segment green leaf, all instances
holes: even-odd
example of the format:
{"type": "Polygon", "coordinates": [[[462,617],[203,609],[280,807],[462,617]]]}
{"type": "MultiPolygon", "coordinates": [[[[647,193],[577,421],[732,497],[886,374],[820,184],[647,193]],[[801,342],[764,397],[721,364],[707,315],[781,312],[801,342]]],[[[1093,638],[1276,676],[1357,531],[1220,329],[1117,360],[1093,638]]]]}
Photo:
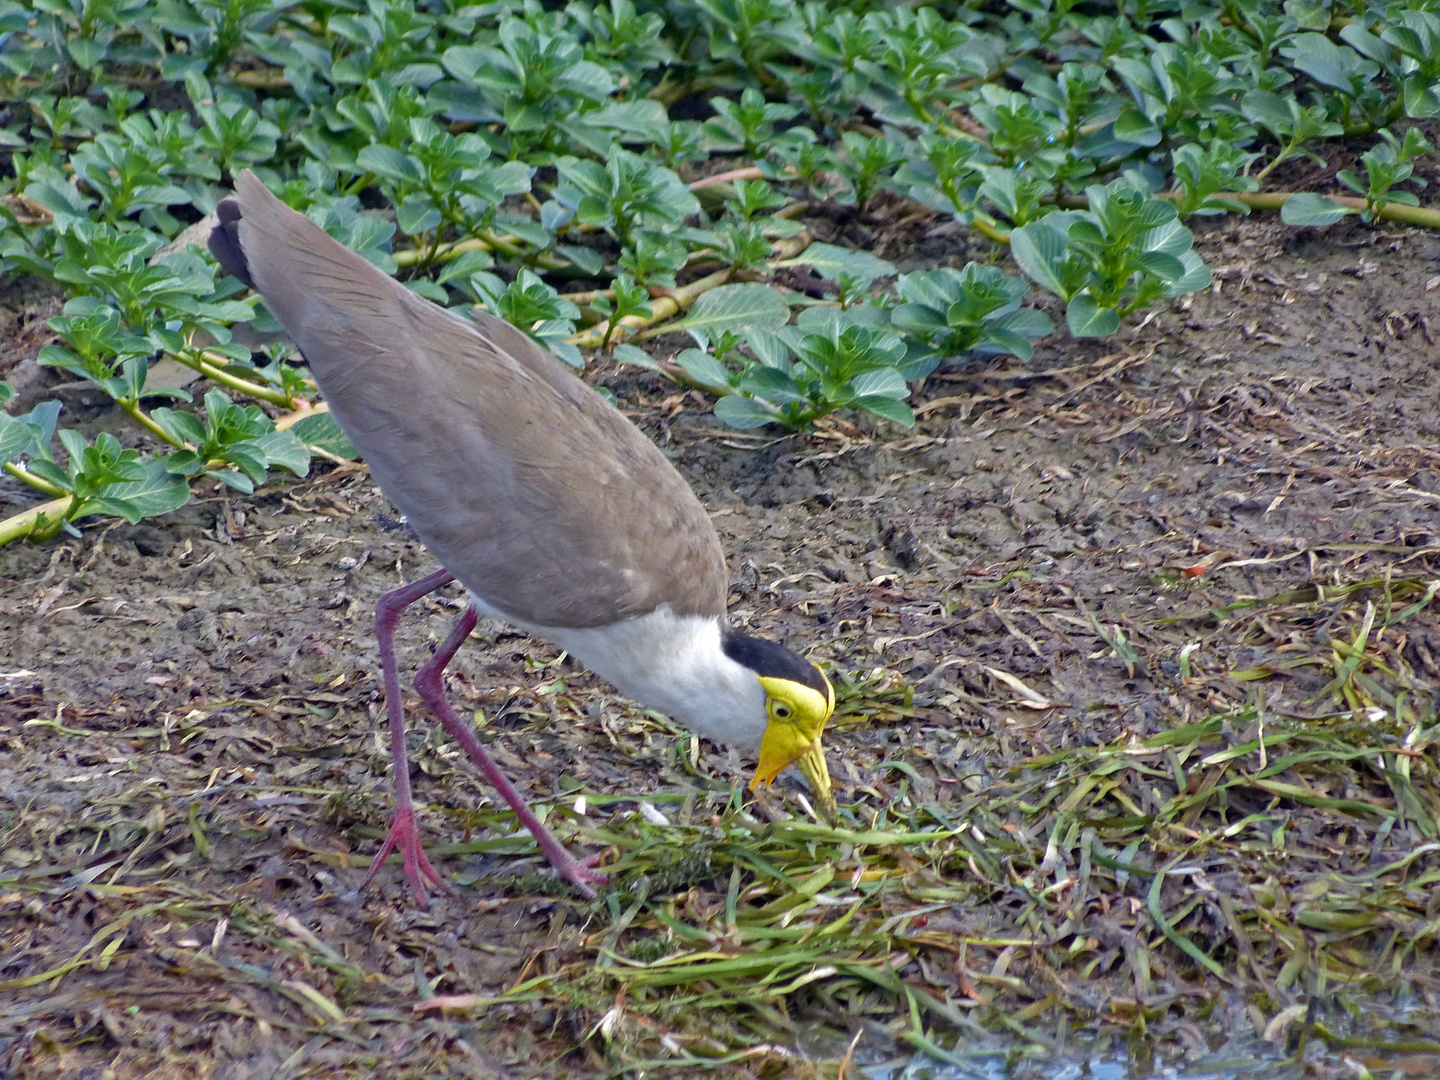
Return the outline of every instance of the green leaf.
{"type": "Polygon", "coordinates": [[[912,428],[916,420],[913,412],[906,404],[892,397],[876,395],[859,397],[849,403],[851,408],[868,412],[906,428],[912,428]]]}
{"type": "Polygon", "coordinates": [[[783,295],[776,288],[756,283],[721,285],[701,295],[685,318],[664,327],[666,331],[702,331],[714,337],[727,330],[738,334],[749,328],[771,329],[784,326],[789,320],[789,307],[783,295]]]}
{"type": "Polygon", "coordinates": [[[816,241],[797,257],[777,262],[775,266],[784,267],[807,265],[829,280],[838,281],[842,275],[847,274],[857,279],[862,289],[878,278],[892,276],[896,273],[896,267],[892,263],[867,253],[816,241]]]}
{"type": "Polygon", "coordinates": [[[988,343],[1026,363],[1033,359],[1033,346],[1030,339],[1021,334],[1000,326],[989,324],[984,327],[983,343],[988,343]]]}
{"type": "Polygon", "coordinates": [[[362,149],[356,156],[356,162],[359,167],[384,179],[397,183],[419,184],[422,179],[422,173],[416,161],[395,148],[383,145],[371,145],[362,149]]]}
{"type": "Polygon", "coordinates": [[[1172,256],[1179,257],[1192,248],[1194,239],[1191,230],[1179,222],[1177,217],[1163,224],[1147,230],[1138,237],[1137,243],[1141,252],[1157,252],[1172,256]]]}
{"type": "Polygon", "coordinates": [[[441,306],[447,305],[449,301],[449,295],[443,287],[426,278],[415,278],[402,283],[411,291],[441,306]]]}
{"type": "Polygon", "coordinates": [[[326,412],[307,416],[293,424],[288,430],[306,446],[321,450],[346,460],[355,460],[359,455],[358,451],[341,429],[331,414],[326,412]]]}
{"type": "Polygon", "coordinates": [[[1144,270],[1167,283],[1175,281],[1184,275],[1185,267],[1178,257],[1159,251],[1141,251],[1135,259],[1144,270]]]}
{"type": "Polygon", "coordinates": [[[1413,74],[1402,81],[1402,95],[1406,116],[1418,119],[1427,119],[1440,115],[1440,84],[1435,83],[1419,74],[1413,74]]]}
{"type": "Polygon", "coordinates": [[[152,409],[151,419],[177,443],[188,443],[199,445],[204,443],[206,436],[205,428],[197,418],[189,412],[173,410],[167,407],[152,409]]]}
{"type": "Polygon", "coordinates": [[[421,193],[414,193],[407,197],[396,210],[396,223],[401,232],[409,236],[414,236],[434,229],[441,224],[442,216],[439,209],[428,195],[421,193]]]}
{"type": "Polygon", "coordinates": [[[189,500],[190,492],[187,480],[168,471],[163,461],[151,458],[142,462],[144,473],[142,479],[106,485],[99,493],[104,500],[126,503],[137,516],[131,519],[127,513],[121,515],[132,521],[167,513],[181,507],[189,500]]]}
{"type": "Polygon", "coordinates": [[[592,248],[579,245],[557,245],[555,249],[556,253],[567,259],[585,274],[594,277],[602,276],[604,269],[604,259],[601,253],[592,248]]]}
{"type": "Polygon", "coordinates": [[[1316,2],[1316,0],[1285,0],[1283,7],[1284,12],[1295,20],[1301,29],[1322,31],[1328,29],[1333,19],[1329,3],[1316,2]]]}
{"type": "Polygon", "coordinates": [[[104,60],[107,50],[106,46],[93,38],[73,37],[67,41],[67,47],[71,57],[79,68],[87,70],[93,68],[104,60]]]}
{"type": "Polygon", "coordinates": [[[647,353],[642,349],[636,346],[628,344],[620,344],[614,346],[611,351],[612,358],[617,361],[652,370],[660,370],[660,365],[647,353]]]}
{"type": "Polygon", "coordinates": [[[716,416],[730,426],[741,429],[751,429],[760,427],[773,422],[781,422],[777,413],[752,399],[738,394],[723,396],[716,402],[713,411],[716,416]]]}
{"type": "Polygon", "coordinates": [[[234,469],[208,470],[205,475],[211,476],[235,490],[239,491],[243,494],[252,494],[254,490],[254,482],[242,472],[234,469]]]}
{"type": "Polygon", "coordinates": [[[20,455],[33,453],[42,435],[41,429],[37,426],[23,422],[0,412],[0,464],[7,463],[20,455]]]}
{"type": "Polygon", "coordinates": [[[745,331],[745,340],[755,358],[763,365],[789,372],[791,365],[791,353],[785,342],[778,336],[770,331],[751,327],[745,331]]]}
{"type": "Polygon", "coordinates": [[[1286,201],[1281,210],[1282,221],[1289,225],[1302,226],[1328,226],[1355,212],[1321,195],[1306,192],[1296,194],[1286,201]]]}
{"type": "Polygon", "coordinates": [[[1161,141],[1162,133],[1158,127],[1142,113],[1132,105],[1127,105],[1116,119],[1114,125],[1114,135],[1118,140],[1143,146],[1156,146],[1161,141]]]}
{"type": "Polygon", "coordinates": [[[1266,127],[1274,131],[1288,131],[1292,123],[1292,113],[1288,102],[1278,94],[1256,88],[1246,92],[1241,100],[1241,110],[1244,116],[1252,122],[1266,127]]]}
{"type": "Polygon", "coordinates": [[[257,437],[254,442],[265,456],[270,468],[283,468],[299,478],[308,474],[311,456],[304,442],[292,430],[274,430],[257,437]]]}
{"type": "Polygon", "coordinates": [[[1300,69],[1320,83],[1335,88],[1348,95],[1355,93],[1357,85],[1363,85],[1380,72],[1380,66],[1373,61],[1363,58],[1348,46],[1337,45],[1320,32],[1296,35],[1281,51],[1300,69]]]}
{"type": "Polygon", "coordinates": [[[1120,317],[1112,308],[1101,308],[1089,293],[1083,293],[1070,300],[1066,312],[1066,320],[1072,334],[1075,338],[1102,337],[1114,333],[1120,327],[1120,317]]]}
{"type": "Polygon", "coordinates": [[[731,371],[711,354],[697,349],[687,349],[680,353],[676,360],[677,364],[699,383],[722,392],[727,392],[731,385],[731,371]]]}
{"type": "Polygon", "coordinates": [[[1211,269],[1196,252],[1188,251],[1179,257],[1185,272],[1177,279],[1167,284],[1165,295],[1175,297],[1207,288],[1213,283],[1213,275],[1211,269]]]}
{"type": "Polygon", "coordinates": [[[1035,282],[1062,299],[1069,299],[1069,291],[1059,270],[1067,249],[1066,237],[1042,220],[1031,223],[1011,232],[1011,255],[1022,271],[1035,282]]]}
{"type": "Polygon", "coordinates": [[[584,114],[584,120],[587,124],[623,132],[651,142],[669,121],[664,107],[659,102],[647,99],[636,101],[612,102],[598,109],[584,114]]]}
{"type": "Polygon", "coordinates": [[[910,390],[904,379],[895,368],[882,368],[863,373],[850,380],[849,385],[858,399],[873,395],[883,396],[899,400],[908,397],[910,390]]]}
{"type": "Polygon", "coordinates": [[[801,386],[786,372],[761,365],[752,365],[741,379],[740,388],[747,393],[759,396],[773,403],[779,404],[792,403],[804,403],[808,400],[801,386]]]}

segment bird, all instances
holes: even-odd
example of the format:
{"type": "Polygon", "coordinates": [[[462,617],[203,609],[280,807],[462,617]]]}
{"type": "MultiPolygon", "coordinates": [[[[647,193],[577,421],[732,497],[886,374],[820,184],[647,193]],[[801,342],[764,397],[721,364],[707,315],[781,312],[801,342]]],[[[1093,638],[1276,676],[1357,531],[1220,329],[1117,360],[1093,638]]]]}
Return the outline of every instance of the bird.
{"type": "Polygon", "coordinates": [[[413,681],[423,702],[527,828],[558,875],[591,899],[607,880],[594,859],[578,860],[546,829],[445,697],[443,670],[482,616],[500,619],[564,650],[633,701],[666,714],[695,734],[759,757],[750,789],[766,787],[792,763],[803,774],[826,816],[834,821],[835,800],[822,746],[822,733],[835,708],[835,690],[820,667],[780,643],[741,632],[726,621],[729,574],[717,534],[699,498],[652,440],[560,360],[511,323],[478,309],[467,316],[436,305],[389,276],[276,197],[249,169],[234,178],[234,196],[219,202],[208,247],[222,269],[259,295],[302,355],[335,420],[358,450],[384,493],[442,568],[384,594],[376,604],[375,624],[394,770],[395,807],[389,831],[360,888],[367,887],[396,848],[414,900],[428,909],[428,885],[455,894],[422,849],[410,786],[394,635],[405,607],[453,580],[469,592],[467,609],[413,681]]]}

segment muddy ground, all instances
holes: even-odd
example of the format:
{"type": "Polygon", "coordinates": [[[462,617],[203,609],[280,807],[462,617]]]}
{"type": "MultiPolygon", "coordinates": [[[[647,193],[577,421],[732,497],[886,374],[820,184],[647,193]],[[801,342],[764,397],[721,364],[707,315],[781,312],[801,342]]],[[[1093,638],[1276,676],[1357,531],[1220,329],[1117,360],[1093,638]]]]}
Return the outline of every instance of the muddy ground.
{"type": "MultiPolygon", "coordinates": [[[[596,369],[632,416],[663,446],[711,510],[731,563],[733,620],[848,671],[914,687],[914,710],[837,724],[827,746],[841,801],[920,795],[944,808],[987,784],[1007,763],[1240,709],[1260,690],[1275,716],[1309,716],[1331,673],[1302,667],[1260,684],[1226,678],[1314,643],[1288,626],[1214,624],[1203,613],[1248,597],[1384,577],[1432,579],[1440,568],[1440,385],[1433,334],[1440,334],[1440,239],[1392,227],[1294,231],[1262,218],[1220,222],[1198,237],[1217,284],[1104,342],[1048,338],[1027,367],[1008,362],[941,372],[921,389],[915,430],[840,422],[809,438],[732,433],[660,377],[596,369]],[[1148,663],[1132,669],[1097,637],[1090,616],[1124,634],[1148,663]],[[1049,702],[1029,709],[1002,671],[1049,702]]],[[[618,1066],[594,1031],[602,1013],[515,1004],[461,1016],[412,1007],[433,993],[488,995],[582,955],[609,920],[602,907],[525,886],[536,860],[445,848],[490,837],[492,794],[410,702],[415,791],[431,846],[462,891],[417,913],[394,865],[362,897],[350,899],[392,804],[371,621],[375,598],[435,566],[361,468],[325,466],[249,499],[213,496],[140,526],[91,524],[82,539],[0,549],[0,981],[0,1075],[113,1077],[484,1076],[602,1075],[618,1066]],[[347,1002],[342,1023],[307,994],[347,1002]]],[[[524,792],[542,801],[576,788],[634,799],[687,784],[667,723],[641,713],[544,644],[484,623],[451,667],[450,692],[463,711],[480,710],[492,751],[524,792]]],[[[33,358],[56,300],[29,284],[0,295],[5,368],[33,358]]],[[[1427,607],[1390,634],[1419,691],[1440,691],[1440,617],[1427,607]]],[[[880,245],[903,268],[966,261],[958,232],[922,221],[880,245]]],[[[462,609],[454,590],[411,609],[401,630],[402,663],[413,670],[462,609]]],[[[813,1050],[832,1065],[761,1054],[731,1067],[735,1076],[832,1075],[845,1040],[813,1050]]],[[[692,762],[702,774],[742,785],[747,763],[706,744],[692,762]]],[[[1408,958],[1412,1002],[1435,992],[1434,935],[1408,958]]],[[[69,390],[65,422],[122,425],[69,390]]],[[[855,1061],[894,1058],[884,1025],[871,1025],[855,1061]]],[[[1304,1075],[1348,1076],[1338,1054],[1317,1046],[1304,1075]]],[[[34,501],[9,478],[0,488],[0,515],[34,501]]],[[[1099,984],[1090,1029],[1117,1021],[1099,984]]],[[[624,800],[590,810],[599,820],[636,811],[624,800]]],[[[1384,842],[1412,849],[1425,838],[1400,828],[1384,842]]],[[[1247,1030],[1255,1016],[1238,1003],[1227,1023],[1247,1030]]],[[[811,222],[824,240],[841,227],[811,222]]]]}

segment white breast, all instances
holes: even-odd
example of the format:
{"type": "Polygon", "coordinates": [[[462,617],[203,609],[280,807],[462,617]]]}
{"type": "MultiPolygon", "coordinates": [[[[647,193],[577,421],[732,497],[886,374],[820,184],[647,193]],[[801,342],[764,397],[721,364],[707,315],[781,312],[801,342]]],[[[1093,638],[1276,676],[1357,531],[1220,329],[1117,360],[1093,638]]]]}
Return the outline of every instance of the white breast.
{"type": "Polygon", "coordinates": [[[561,647],[637,703],[664,713],[699,735],[746,752],[757,750],[766,727],[766,695],[754,672],[724,655],[719,620],[698,616],[676,616],[666,604],[647,615],[598,628],[573,629],[525,625],[496,612],[472,593],[471,599],[479,613],[499,618],[561,647]]]}

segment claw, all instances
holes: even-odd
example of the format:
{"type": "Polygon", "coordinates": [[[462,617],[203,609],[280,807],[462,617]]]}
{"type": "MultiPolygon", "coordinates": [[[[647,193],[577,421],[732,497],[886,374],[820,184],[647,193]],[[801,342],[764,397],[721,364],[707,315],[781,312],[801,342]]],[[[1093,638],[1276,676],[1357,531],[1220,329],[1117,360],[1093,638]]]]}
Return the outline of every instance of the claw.
{"type": "Polygon", "coordinates": [[[360,888],[362,890],[369,886],[392,851],[398,849],[402,855],[405,876],[417,905],[422,910],[429,911],[429,898],[425,883],[426,879],[453,900],[457,898],[455,890],[431,864],[422,846],[413,808],[403,807],[397,809],[392,819],[390,829],[360,888]]]}

